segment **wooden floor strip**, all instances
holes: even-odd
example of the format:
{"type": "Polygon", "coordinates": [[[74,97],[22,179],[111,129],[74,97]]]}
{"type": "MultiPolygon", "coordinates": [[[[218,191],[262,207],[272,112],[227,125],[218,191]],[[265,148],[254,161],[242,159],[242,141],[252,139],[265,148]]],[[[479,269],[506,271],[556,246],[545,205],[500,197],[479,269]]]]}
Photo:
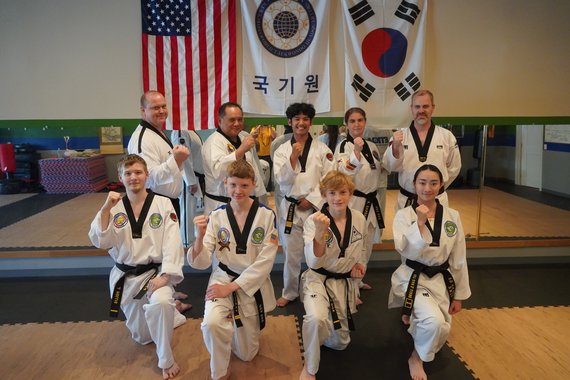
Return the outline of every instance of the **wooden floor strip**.
{"type": "MultiPolygon", "coordinates": [[[[52,247],[74,247],[81,248],[92,246],[87,236],[91,221],[103,203],[107,195],[106,193],[91,193],[82,195],[21,221],[0,229],[0,249],[15,248],[39,248],[48,250],[52,247]]],[[[485,186],[483,194],[483,210],[480,229],[481,238],[503,237],[507,239],[534,238],[544,239],[565,237],[570,239],[570,211],[559,209],[522,198],[485,186]]],[[[476,232],[477,200],[478,189],[449,190],[449,200],[451,207],[459,210],[466,235],[474,236],[476,232]]],[[[383,241],[393,241],[392,227],[397,190],[388,190],[387,195],[387,204],[385,212],[386,227],[382,237],[383,241]]],[[[271,197],[268,202],[270,207],[274,207],[274,201],[271,197]]],[[[496,246],[502,246],[491,239],[496,246]]]]}
{"type": "MultiPolygon", "coordinates": [[[[143,346],[136,344],[132,339],[123,321],[104,321],[98,322],[4,325],[0,327],[0,351],[2,355],[0,370],[3,379],[122,379],[135,379],[140,380],[160,378],[161,373],[157,367],[157,361],[154,344],[143,346]]],[[[269,316],[261,340],[259,353],[252,362],[246,363],[232,356],[232,378],[239,379],[288,379],[298,378],[303,365],[301,357],[296,321],[294,316],[269,316]]],[[[209,355],[204,345],[200,328],[200,320],[188,319],[186,323],[175,330],[173,340],[174,355],[181,368],[181,372],[177,379],[194,379],[203,380],[210,379],[209,355]]]]}
{"type": "Polygon", "coordinates": [[[570,307],[566,306],[549,307],[502,308],[492,309],[474,309],[464,310],[454,317],[452,331],[447,343],[452,349],[466,364],[476,377],[482,380],[524,379],[533,380],[537,379],[564,380],[570,378],[570,307]]]}

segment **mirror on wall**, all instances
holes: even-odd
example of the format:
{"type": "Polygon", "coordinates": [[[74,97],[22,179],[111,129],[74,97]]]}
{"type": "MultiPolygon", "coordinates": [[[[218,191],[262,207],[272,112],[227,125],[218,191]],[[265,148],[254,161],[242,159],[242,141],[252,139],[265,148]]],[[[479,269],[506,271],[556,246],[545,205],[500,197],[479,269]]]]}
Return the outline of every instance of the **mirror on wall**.
{"type": "Polygon", "coordinates": [[[570,145],[570,126],[534,125],[514,125],[512,126],[487,126],[485,138],[485,158],[484,185],[482,189],[481,217],[479,228],[480,239],[507,240],[529,240],[570,238],[570,145]]]}

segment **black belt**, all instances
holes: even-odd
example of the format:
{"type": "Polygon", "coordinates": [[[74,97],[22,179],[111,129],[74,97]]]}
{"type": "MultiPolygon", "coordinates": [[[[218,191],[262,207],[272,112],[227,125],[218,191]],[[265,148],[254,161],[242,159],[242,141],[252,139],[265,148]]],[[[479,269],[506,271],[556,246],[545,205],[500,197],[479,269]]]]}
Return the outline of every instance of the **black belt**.
{"type": "MultiPolygon", "coordinates": [[[[265,316],[263,299],[260,288],[254,294],[258,311],[260,330],[262,330],[265,326],[265,316]]],[[[234,316],[235,323],[238,328],[243,326],[239,312],[238,304],[237,295],[236,291],[232,292],[234,316]]],[[[220,262],[219,261],[218,267],[223,270],[229,275],[233,277],[232,282],[236,280],[240,275],[228,268],[228,266],[220,262]]]]}
{"type": "Polygon", "coordinates": [[[355,196],[361,197],[366,199],[366,201],[362,212],[366,220],[367,220],[371,207],[373,205],[376,218],[378,223],[378,227],[382,229],[386,227],[383,218],[381,209],[377,197],[377,191],[366,193],[360,192],[362,191],[355,190],[354,193],[355,196]]]}
{"type": "MultiPolygon", "coordinates": [[[[406,197],[407,197],[406,203],[405,203],[404,207],[406,207],[410,206],[417,197],[417,194],[410,192],[401,187],[400,186],[399,192],[400,190],[400,193],[406,197]]],[[[442,186],[437,194],[440,195],[444,192],[445,192],[445,188],[442,186]]]]}
{"type": "Polygon", "coordinates": [[[295,208],[299,203],[299,200],[296,199],[291,197],[285,196],[285,199],[290,202],[290,205],[288,209],[285,227],[284,232],[286,234],[290,234],[292,229],[293,223],[294,218],[295,208]]]}
{"type": "Polygon", "coordinates": [[[333,298],[329,292],[326,283],[329,279],[345,279],[347,287],[346,288],[346,301],[347,319],[350,331],[355,331],[355,326],[350,309],[349,296],[349,283],[351,276],[351,272],[339,273],[331,272],[325,269],[321,268],[316,268],[318,269],[310,268],[315,272],[325,276],[324,285],[328,297],[332,320],[334,329],[337,330],[341,328],[341,324],[335,307],[333,298]]]}
{"type": "Polygon", "coordinates": [[[110,310],[110,317],[116,318],[118,315],[121,303],[124,282],[127,276],[138,276],[148,271],[153,270],[154,274],[149,278],[139,292],[132,299],[140,299],[147,291],[149,281],[157,275],[161,263],[151,263],[144,265],[131,266],[129,265],[119,263],[115,263],[115,266],[119,269],[124,272],[123,276],[118,280],[114,287],[110,310]]]}
{"type": "Polygon", "coordinates": [[[420,273],[424,273],[430,278],[431,278],[440,272],[443,276],[447,291],[451,302],[453,299],[455,292],[455,283],[453,277],[449,271],[448,272],[449,265],[448,261],[439,266],[428,266],[413,260],[407,259],[405,264],[414,270],[410,278],[406,292],[402,313],[402,315],[411,315],[415,299],[420,273]]]}
{"type": "Polygon", "coordinates": [[[205,191],[205,175],[201,173],[194,171],[195,176],[198,178],[198,182],[201,190],[204,195],[205,191]]]}
{"type": "Polygon", "coordinates": [[[205,193],[205,194],[207,197],[219,202],[226,203],[228,203],[232,200],[228,197],[215,195],[209,193],[205,193]]]}

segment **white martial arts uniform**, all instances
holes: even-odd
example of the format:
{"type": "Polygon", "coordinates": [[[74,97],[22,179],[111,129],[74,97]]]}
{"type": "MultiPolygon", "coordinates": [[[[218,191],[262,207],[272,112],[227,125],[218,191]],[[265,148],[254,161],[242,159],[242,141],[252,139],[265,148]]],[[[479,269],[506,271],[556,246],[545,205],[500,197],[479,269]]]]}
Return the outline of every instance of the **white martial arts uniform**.
{"type": "MultiPolygon", "coordinates": [[[[391,172],[398,172],[398,180],[401,188],[410,193],[415,194],[413,182],[414,175],[417,169],[424,164],[432,164],[438,167],[442,173],[444,182],[444,187],[447,189],[460,172],[461,166],[461,159],[458,145],[455,137],[452,132],[439,126],[431,125],[434,129],[433,136],[427,152],[427,157],[425,161],[420,161],[418,151],[411,130],[413,123],[410,127],[405,129],[402,144],[399,151],[399,159],[394,158],[391,144],[384,154],[383,161],[384,167],[391,172]]],[[[397,210],[404,208],[408,199],[404,194],[398,193],[397,210]]],[[[444,205],[448,204],[448,195],[444,192],[438,196],[439,201],[444,205]]]]}
{"type": "Polygon", "coordinates": [[[227,284],[234,280],[241,287],[236,292],[240,319],[244,325],[238,328],[235,323],[233,295],[206,301],[204,319],[201,326],[205,344],[211,356],[210,365],[213,380],[226,375],[232,351],[240,360],[251,361],[259,351],[259,340],[261,333],[258,309],[254,295],[259,290],[262,295],[265,314],[273,310],[276,305],[274,290],[270,278],[270,273],[273,266],[278,246],[278,238],[275,226],[275,216],[272,210],[254,200],[252,207],[259,204],[248,233],[246,220],[243,233],[247,233],[244,243],[245,253],[238,253],[237,241],[238,239],[228,217],[229,205],[222,205],[210,214],[205,236],[203,240],[203,249],[196,258],[192,261],[192,247],[188,250],[187,258],[192,268],[205,269],[213,265],[212,273],[208,285],[217,284],[227,284]],[[219,267],[218,262],[224,265],[240,277],[235,278],[219,267]]]}
{"type": "MultiPolygon", "coordinates": [[[[181,242],[178,221],[170,199],[149,192],[139,219],[142,223],[141,229],[137,230],[137,223],[124,206],[124,202],[129,200],[126,196],[111,209],[108,229],[101,230],[101,212],[99,211],[91,224],[89,236],[94,246],[103,249],[108,249],[111,257],[117,263],[131,266],[144,265],[151,263],[162,263],[158,270],[158,275],[166,274],[170,275],[170,284],[155,290],[149,298],[146,294],[139,299],[133,299],[155,272],[148,271],[135,277],[127,275],[125,279],[120,306],[126,317],[126,324],[136,342],[142,344],[155,343],[158,359],[158,366],[163,369],[170,368],[174,363],[171,345],[173,329],[184,323],[187,319],[176,310],[173,296],[174,292],[173,285],[180,283],[184,277],[182,271],[184,254],[181,242]],[[140,238],[134,238],[132,234],[139,234],[140,238]],[[144,215],[144,210],[148,206],[148,212],[144,215]],[[150,202],[151,193],[154,197],[150,202]]],[[[109,284],[112,298],[115,285],[125,273],[115,266],[110,271],[109,284]]]]}
{"type": "MultiPolygon", "coordinates": [[[[354,144],[351,135],[336,148],[335,156],[339,171],[351,177],[355,186],[355,190],[361,192],[360,196],[356,195],[351,196],[349,207],[364,213],[365,207],[368,202],[366,197],[361,196],[367,194],[376,199],[378,210],[382,218],[382,223],[384,223],[380,196],[381,184],[382,158],[376,145],[369,141],[365,141],[370,153],[367,159],[362,151],[360,160],[357,159],[354,150],[354,144]]],[[[376,232],[379,228],[378,218],[375,212],[375,205],[370,201],[367,218],[368,224],[366,247],[367,252],[366,257],[366,264],[369,261],[376,232]]]]}
{"type": "MultiPolygon", "coordinates": [[[[228,197],[223,180],[227,177],[227,169],[230,164],[236,160],[236,148],[226,136],[218,129],[207,138],[202,147],[202,154],[206,184],[206,193],[204,198],[205,206],[204,213],[207,215],[217,207],[225,203],[220,201],[214,200],[206,195],[209,194],[216,196],[228,197]]],[[[255,174],[256,187],[253,195],[259,198],[262,203],[265,197],[266,191],[258,162],[256,161],[257,155],[253,149],[245,153],[246,161],[251,164],[254,170],[255,174]]],[[[239,135],[240,142],[244,137],[248,135],[247,132],[242,131],[239,135]]]]}
{"type": "Polygon", "coordinates": [[[312,138],[304,170],[299,159],[293,170],[290,161],[294,139],[292,138],[290,142],[282,144],[275,152],[274,159],[274,169],[276,182],[280,185],[280,190],[284,196],[280,205],[275,205],[280,208],[280,227],[281,241],[285,255],[285,260],[283,272],[284,280],[284,288],[281,295],[286,299],[291,301],[299,297],[299,278],[303,253],[303,225],[308,216],[314,213],[312,209],[301,211],[298,207],[294,207],[294,216],[290,233],[285,233],[288,213],[291,203],[285,197],[297,200],[302,198],[306,199],[317,208],[320,209],[324,203],[319,190],[319,183],[326,173],[335,168],[334,155],[326,145],[312,138]]]}
{"type": "MultiPolygon", "coordinates": [[[[395,217],[393,225],[395,249],[402,255],[402,263],[393,274],[391,281],[392,285],[389,297],[389,308],[403,307],[408,284],[414,270],[406,264],[406,258],[430,266],[439,266],[447,262],[455,283],[455,291],[454,300],[464,300],[470,297],[471,293],[469,283],[464,233],[458,211],[444,206],[440,226],[439,246],[430,246],[435,239],[427,228],[422,235],[417,225],[417,216],[412,206],[408,206],[404,209],[398,211],[395,217]]],[[[433,360],[435,354],[441,349],[449,334],[451,326],[451,316],[449,312],[450,301],[443,275],[440,273],[430,278],[424,273],[420,273],[408,331],[413,336],[415,348],[420,358],[425,362],[433,360]]],[[[433,228],[436,239],[438,226],[432,218],[428,221],[433,228]]]]}
{"type": "MultiPolygon", "coordinates": [[[[310,374],[316,374],[319,367],[321,345],[337,350],[344,350],[350,342],[350,335],[347,311],[347,291],[348,293],[348,304],[352,314],[356,313],[356,303],[359,279],[338,279],[330,278],[325,282],[326,276],[313,270],[321,268],[329,272],[340,274],[350,272],[355,264],[359,263],[366,267],[366,244],[368,223],[359,211],[350,208],[351,216],[351,223],[347,222],[346,229],[343,233],[343,241],[338,241],[339,238],[330,227],[327,234],[325,254],[321,257],[315,257],[314,252],[315,225],[312,216],[308,218],[304,225],[304,252],[306,261],[309,267],[301,276],[303,302],[305,310],[302,329],[305,361],[306,368],[310,374]],[[329,303],[329,294],[333,300],[340,323],[340,328],[335,330],[329,303]],[[345,251],[342,255],[340,248],[347,233],[350,237],[345,251]]],[[[335,223],[331,219],[331,226],[335,223]]]]}
{"type": "Polygon", "coordinates": [[[161,134],[147,122],[141,119],[141,122],[134,131],[129,141],[127,150],[129,154],[137,154],[145,159],[149,173],[149,177],[146,183],[147,187],[156,193],[174,199],[179,198],[183,187],[183,169],[179,168],[172,153],[173,145],[167,137],[161,134]]]}
{"type": "Polygon", "coordinates": [[[184,174],[184,187],[179,199],[181,208],[180,216],[182,241],[185,246],[191,245],[195,239],[193,220],[195,216],[200,215],[203,211],[203,196],[200,184],[200,177],[204,177],[201,151],[202,145],[202,141],[199,135],[195,131],[181,130],[176,130],[171,132],[171,141],[176,145],[184,145],[190,150],[190,157],[183,162],[184,174]],[[195,192],[191,192],[191,186],[198,185],[195,192]]]}
{"type": "MultiPolygon", "coordinates": [[[[279,183],[275,180],[274,164],[273,165],[272,176],[273,190],[275,209],[277,215],[278,227],[278,231],[282,231],[282,227],[280,224],[281,220],[280,211],[280,205],[283,199],[283,195],[280,189],[279,183]]],[[[270,153],[271,161],[274,163],[274,155],[276,150],[283,144],[290,141],[290,140],[293,135],[292,133],[287,133],[277,137],[271,144],[270,149],[270,153]]],[[[280,241],[283,245],[282,240],[283,236],[280,233],[280,241]]]]}

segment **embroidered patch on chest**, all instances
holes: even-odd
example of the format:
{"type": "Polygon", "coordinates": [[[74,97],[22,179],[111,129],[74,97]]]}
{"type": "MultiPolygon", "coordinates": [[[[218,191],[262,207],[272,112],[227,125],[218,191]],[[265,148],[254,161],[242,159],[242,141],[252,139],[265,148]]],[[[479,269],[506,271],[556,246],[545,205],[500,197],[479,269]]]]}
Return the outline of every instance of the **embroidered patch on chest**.
{"type": "Polygon", "coordinates": [[[224,250],[226,247],[229,251],[230,234],[229,230],[223,227],[221,228],[220,228],[217,234],[218,242],[220,245],[220,252],[224,250]]]}
{"type": "Polygon", "coordinates": [[[353,225],[351,235],[351,243],[357,242],[358,241],[363,239],[362,235],[353,225]]]}
{"type": "Polygon", "coordinates": [[[150,216],[149,220],[149,224],[151,228],[156,229],[160,227],[162,223],[163,219],[161,215],[158,213],[154,213],[150,216]]]}
{"type": "Polygon", "coordinates": [[[236,149],[232,144],[227,144],[227,149],[228,153],[232,153],[237,150],[236,149]]]}
{"type": "Polygon", "coordinates": [[[457,226],[454,222],[450,221],[446,221],[444,225],[444,227],[446,234],[448,237],[452,237],[456,235],[457,231],[457,226]]]}
{"type": "Polygon", "coordinates": [[[128,222],[128,218],[126,214],[121,212],[121,213],[116,214],[113,219],[113,223],[116,228],[121,228],[125,226],[128,222]]]}
{"type": "Polygon", "coordinates": [[[333,234],[331,229],[329,228],[325,234],[325,240],[327,247],[330,247],[333,241],[333,234]]]}
{"type": "Polygon", "coordinates": [[[263,242],[265,235],[265,231],[262,227],[258,227],[256,228],[255,228],[252,234],[252,238],[251,239],[254,244],[259,244],[263,242]]]}

